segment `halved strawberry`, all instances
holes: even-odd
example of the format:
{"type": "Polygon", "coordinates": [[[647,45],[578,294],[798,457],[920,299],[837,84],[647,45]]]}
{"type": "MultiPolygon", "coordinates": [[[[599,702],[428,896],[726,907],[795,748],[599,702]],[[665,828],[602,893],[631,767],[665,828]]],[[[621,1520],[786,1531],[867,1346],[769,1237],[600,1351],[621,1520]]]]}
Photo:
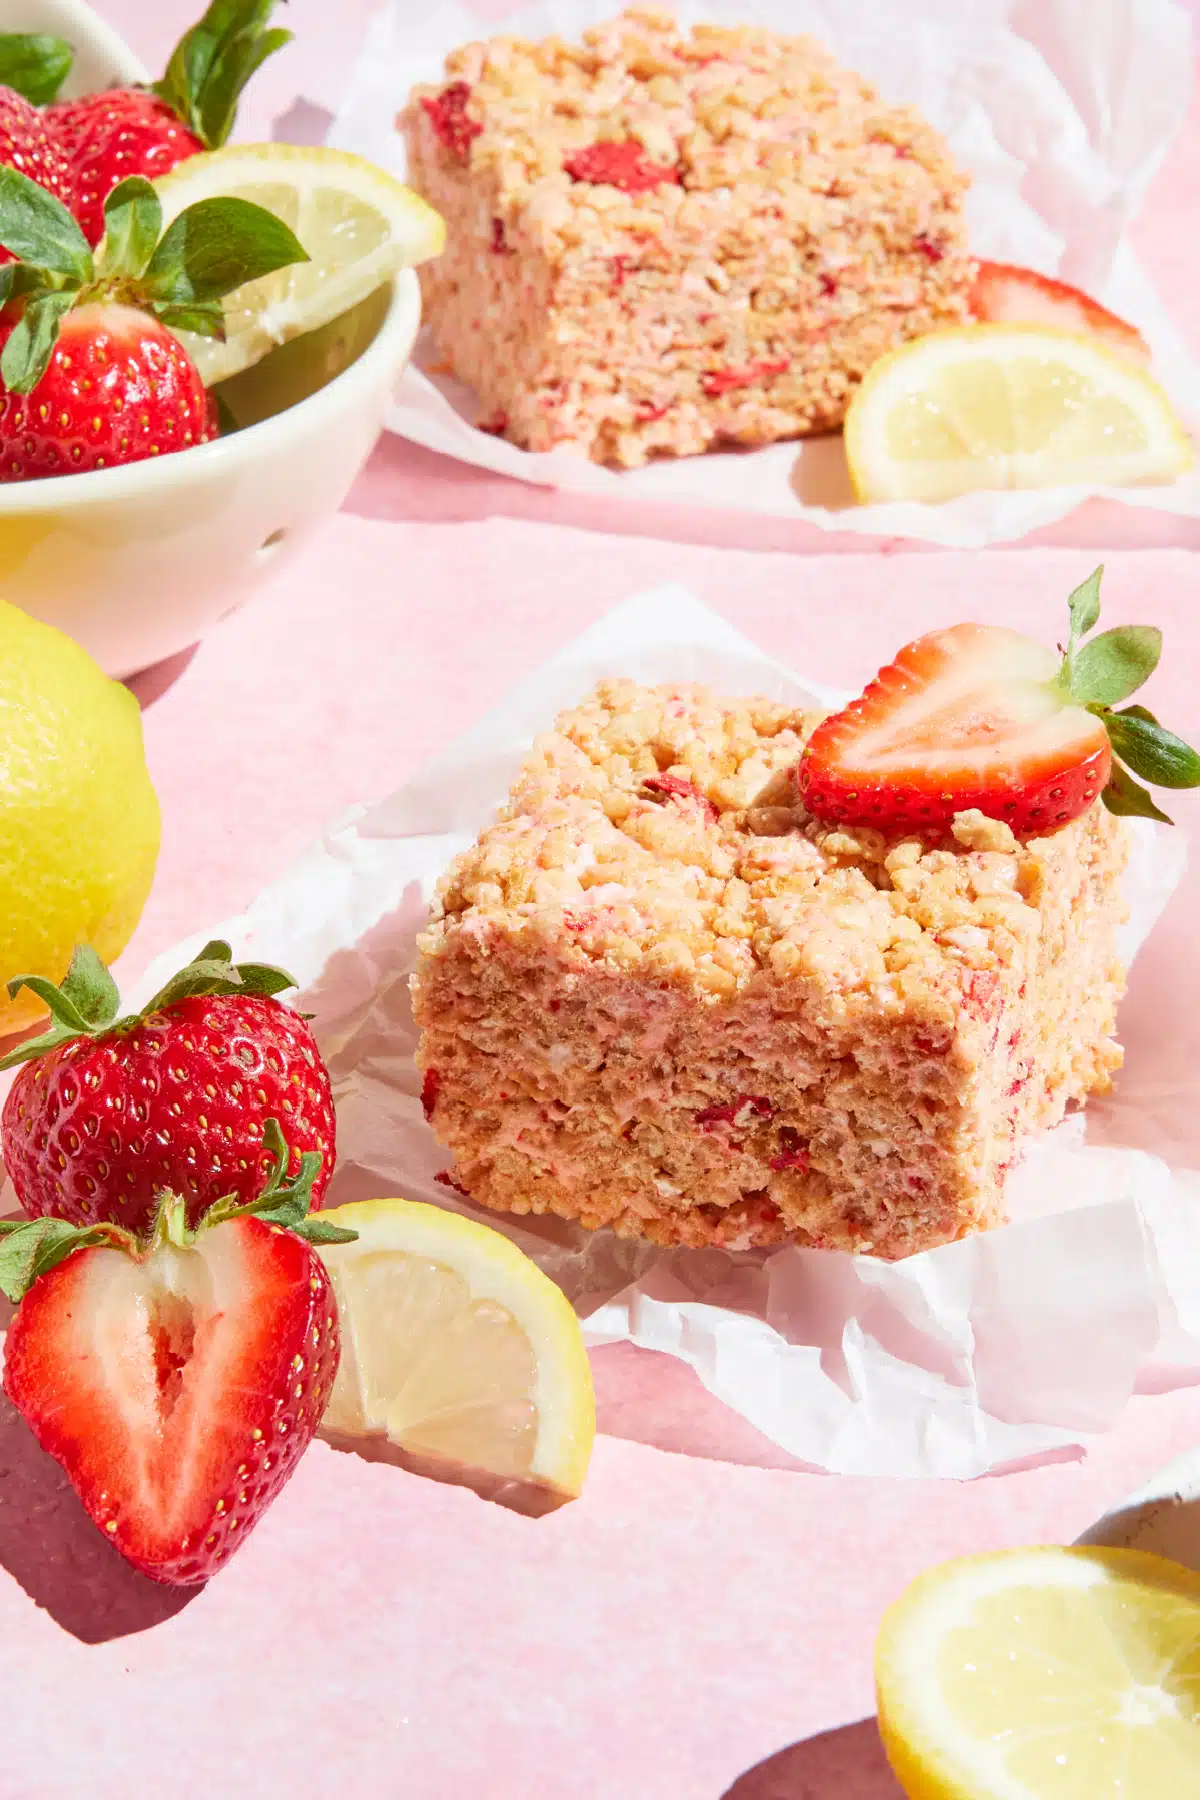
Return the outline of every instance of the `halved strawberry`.
{"type": "MultiPolygon", "coordinates": [[[[348,1234],[307,1217],[303,1181],[290,1188],[277,1184],[261,1209],[217,1208],[196,1232],[188,1231],[180,1198],[165,1196],[153,1238],[139,1241],[112,1224],[78,1231],[58,1220],[40,1219],[10,1228],[0,1248],[0,1286],[21,1303],[7,1336],[3,1386],[45,1449],[61,1463],[92,1519],[127,1560],[153,1580],[176,1585],[199,1585],[227,1561],[287,1481],[320,1422],[337,1371],[340,1340],[335,1304],[323,1263],[301,1232],[320,1242],[348,1234]]],[[[315,1156],[305,1159],[309,1186],[315,1156]]]]}
{"type": "Polygon", "coordinates": [[[1138,329],[1073,286],[1024,267],[996,262],[981,261],[969,298],[970,311],[977,320],[990,323],[1025,323],[1054,327],[1074,333],[1101,337],[1116,352],[1146,364],[1152,359],[1149,347],[1138,329]]]}
{"type": "Polygon", "coordinates": [[[1078,816],[1101,795],[1110,811],[1167,818],[1115,758],[1149,781],[1168,787],[1200,786],[1200,757],[1139,706],[1116,712],[1113,705],[1136,690],[1154,669],[1161,651],[1161,634],[1151,627],[1120,627],[1083,641],[1099,616],[1099,570],[1071,596],[1071,632],[1065,657],[1007,628],[966,623],[928,634],[905,647],[873,680],[861,697],[817,726],[797,767],[800,797],[814,815],[827,821],[875,827],[889,833],[940,834],[960,812],[977,809],[1023,835],[1051,832],[1078,816]]]}

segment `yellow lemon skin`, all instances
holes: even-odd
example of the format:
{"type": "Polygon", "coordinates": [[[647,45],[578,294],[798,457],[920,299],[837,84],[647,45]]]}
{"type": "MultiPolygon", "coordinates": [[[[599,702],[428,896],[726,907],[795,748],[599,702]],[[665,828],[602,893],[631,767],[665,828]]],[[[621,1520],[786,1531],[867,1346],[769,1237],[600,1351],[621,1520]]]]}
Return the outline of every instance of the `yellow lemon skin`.
{"type": "Polygon", "coordinates": [[[89,942],[107,964],[125,948],[140,918],[152,884],[161,836],[160,809],[145,761],[140,710],[132,693],[105,675],[89,655],[64,634],[0,600],[0,1037],[26,1028],[46,1014],[43,1004],[25,988],[11,1001],[4,985],[16,975],[33,973],[60,982],[78,942],[89,942]]]}

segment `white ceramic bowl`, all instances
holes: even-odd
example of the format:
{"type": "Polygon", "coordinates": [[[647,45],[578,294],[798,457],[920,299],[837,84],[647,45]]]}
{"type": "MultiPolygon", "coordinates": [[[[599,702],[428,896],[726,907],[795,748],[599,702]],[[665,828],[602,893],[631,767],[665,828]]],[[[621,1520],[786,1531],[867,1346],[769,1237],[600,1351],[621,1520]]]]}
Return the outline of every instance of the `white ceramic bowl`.
{"type": "MultiPolygon", "coordinates": [[[[326,366],[337,367],[358,348],[358,357],[306,398],[234,434],[187,451],[110,470],[24,483],[0,484],[0,595],[73,636],[115,677],[130,675],[190,645],[245,600],[260,581],[337,511],[377,439],[398,375],[409,357],[421,316],[416,274],[404,272],[392,287],[325,335],[326,366]]],[[[0,0],[0,30],[48,30],[71,41],[77,56],[67,93],[146,77],[142,66],[81,0],[0,0]]],[[[304,361],[284,350],[244,378],[245,417],[255,417],[264,392],[302,392],[310,385],[314,354],[306,348],[304,361]]]]}
{"type": "Polygon", "coordinates": [[[1194,1570],[1200,1570],[1200,1452],[1193,1450],[1177,1459],[1109,1511],[1082,1536],[1080,1543],[1150,1551],[1170,1558],[1194,1570]]]}

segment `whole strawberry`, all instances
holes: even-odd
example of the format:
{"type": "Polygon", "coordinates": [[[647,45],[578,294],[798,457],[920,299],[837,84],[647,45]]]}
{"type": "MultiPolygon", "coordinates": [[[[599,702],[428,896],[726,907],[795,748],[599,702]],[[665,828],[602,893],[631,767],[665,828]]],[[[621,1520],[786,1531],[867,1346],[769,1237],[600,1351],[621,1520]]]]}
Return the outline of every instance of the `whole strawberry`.
{"type": "Polygon", "coordinates": [[[229,1559],[289,1478],[319,1424],[336,1376],[340,1346],[338,1317],[325,1268],[312,1243],[346,1241],[356,1234],[306,1216],[316,1155],[306,1156],[294,1184],[282,1177],[288,1151],[274,1122],[268,1136],[278,1153],[270,1183],[250,1208],[223,1200],[191,1231],[178,1195],[162,1194],[151,1234],[140,1239],[109,1223],[78,1230],[55,1219],[0,1223],[0,1289],[20,1305],[7,1334],[3,1386],[45,1449],[61,1463],[95,1525],[129,1562],[154,1581],[179,1585],[201,1584],[229,1559]]]}
{"type": "Polygon", "coordinates": [[[98,243],[105,228],[103,206],[112,188],[132,174],[157,179],[186,158],[224,143],[232,127],[241,90],[264,60],[292,39],[290,31],[266,28],[276,0],[214,0],[200,21],[188,31],[172,53],[164,77],[150,88],[113,88],[51,106],[48,120],[63,146],[72,171],[75,213],[90,244],[98,243]]]}
{"type": "Polygon", "coordinates": [[[283,1123],[295,1171],[307,1151],[322,1159],[312,1182],[313,1204],[320,1206],[335,1159],[335,1118],[328,1074],[307,1022],[273,996],[295,983],[285,972],[265,965],[232,963],[229,945],[214,940],[137,1015],[119,1017],[118,990],[94,950],[80,945],[61,988],[33,975],[9,983],[10,994],[27,985],[51,1008],[52,1024],[42,1036],[19,1046],[0,1062],[0,1068],[22,1064],[0,1118],[0,1150],[24,1212],[86,1226],[102,1219],[141,1236],[152,1227],[164,1189],[181,1196],[193,1228],[219,1199],[251,1204],[265,1188],[274,1163],[266,1126],[273,1117],[283,1123]]]}
{"type": "Polygon", "coordinates": [[[236,198],[206,200],[188,208],[162,233],[162,210],[154,190],[143,177],[133,177],[112,191],[106,203],[107,230],[102,251],[94,257],[77,224],[59,200],[14,169],[0,169],[0,244],[20,258],[0,270],[0,392],[0,481],[16,481],[95,470],[187,448],[218,435],[216,412],[195,365],[173,333],[180,329],[223,338],[222,297],[243,283],[307,257],[287,225],[262,208],[236,198]]]}

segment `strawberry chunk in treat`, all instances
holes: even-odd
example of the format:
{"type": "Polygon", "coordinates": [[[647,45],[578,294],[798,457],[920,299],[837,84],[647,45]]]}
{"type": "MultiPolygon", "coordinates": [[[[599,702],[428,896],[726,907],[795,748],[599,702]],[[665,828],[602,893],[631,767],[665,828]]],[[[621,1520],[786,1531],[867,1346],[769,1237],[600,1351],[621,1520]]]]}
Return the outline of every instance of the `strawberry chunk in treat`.
{"type": "Polygon", "coordinates": [[[1098,618],[1100,569],[1070,597],[1071,635],[1065,656],[1004,626],[963,624],[930,633],[903,648],[853,703],[823,721],[811,736],[796,771],[800,796],[812,814],[832,822],[875,827],[887,833],[941,834],[961,812],[977,811],[1022,835],[1050,833],[1080,815],[1101,796],[1110,811],[1167,819],[1134,775],[1168,788],[1200,785],[1200,757],[1140,706],[1116,708],[1150,676],[1161,653],[1161,633],[1150,627],[1121,627],[1087,639],[1098,618]]]}
{"type": "Polygon", "coordinates": [[[613,186],[628,194],[647,192],[668,183],[680,184],[679,168],[654,162],[636,140],[599,142],[578,151],[564,159],[564,168],[574,181],[613,186]]]}
{"type": "Polygon", "coordinates": [[[431,122],[434,132],[445,148],[463,162],[469,160],[471,142],[482,133],[483,125],[469,117],[466,111],[471,91],[469,84],[462,80],[449,84],[437,97],[423,99],[421,103],[431,122]]]}
{"type": "Polygon", "coordinates": [[[1139,330],[1073,286],[1024,267],[981,260],[969,297],[970,310],[977,321],[992,323],[1029,323],[1102,338],[1115,351],[1143,363],[1150,362],[1150,350],[1139,330]]]}

